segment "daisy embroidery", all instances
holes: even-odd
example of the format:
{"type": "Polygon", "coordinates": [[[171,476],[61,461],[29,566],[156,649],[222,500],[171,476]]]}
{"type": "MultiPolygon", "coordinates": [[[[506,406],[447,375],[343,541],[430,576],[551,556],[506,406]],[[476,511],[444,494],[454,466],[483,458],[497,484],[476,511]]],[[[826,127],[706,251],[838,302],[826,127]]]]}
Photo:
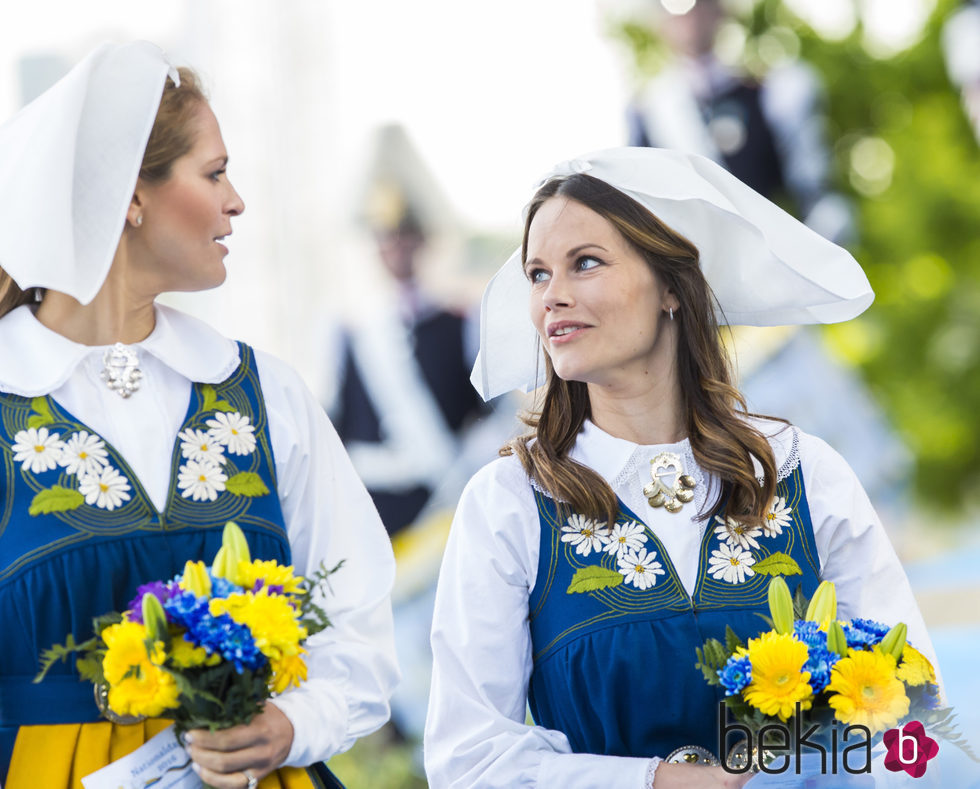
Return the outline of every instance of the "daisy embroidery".
{"type": "Polygon", "coordinates": [[[713,531],[719,538],[732,547],[737,547],[741,549],[758,548],[759,544],[755,538],[762,534],[762,527],[745,525],[730,517],[723,518],[719,516],[715,516],[718,524],[713,531]]]}
{"type": "Polygon", "coordinates": [[[712,551],[709,563],[709,573],[716,579],[726,581],[733,584],[743,583],[746,577],[754,575],[751,565],[756,563],[750,552],[726,542],[721,544],[720,549],[712,551]]]}
{"type": "Polygon", "coordinates": [[[786,505],[786,499],[783,497],[775,497],[770,505],[762,528],[766,537],[773,537],[779,535],[784,527],[789,527],[791,519],[792,508],[786,505]]]}
{"type": "Polygon", "coordinates": [[[65,469],[68,474],[89,475],[98,475],[102,468],[108,464],[108,454],[105,447],[105,442],[97,436],[90,434],[86,431],[80,431],[72,434],[64,444],[59,462],[65,469]]]}
{"type": "Polygon", "coordinates": [[[655,585],[657,575],[666,575],[660,562],[655,561],[656,551],[647,552],[644,547],[636,551],[628,550],[618,558],[619,570],[625,577],[625,582],[633,584],[638,589],[645,590],[655,585]]]}
{"type": "Polygon", "coordinates": [[[209,428],[208,432],[212,439],[225,446],[230,454],[241,455],[248,455],[254,451],[256,444],[254,433],[254,427],[250,423],[249,417],[245,416],[238,412],[231,413],[217,412],[213,418],[205,421],[209,428]]]}
{"type": "Polygon", "coordinates": [[[79,475],[79,491],[85,498],[87,504],[111,511],[131,498],[129,492],[130,486],[126,478],[116,469],[110,466],[105,466],[92,473],[79,475]]]}
{"type": "Polygon", "coordinates": [[[57,467],[64,444],[60,439],[58,433],[50,433],[45,427],[24,429],[15,434],[12,447],[15,462],[22,462],[24,471],[29,471],[35,474],[51,470],[57,467]]]}
{"type": "Polygon", "coordinates": [[[603,551],[622,557],[629,551],[637,551],[644,547],[647,540],[643,525],[636,522],[628,522],[614,525],[611,532],[602,538],[605,543],[603,551]]]}
{"type": "Polygon", "coordinates": [[[184,458],[201,463],[220,465],[225,461],[224,450],[219,441],[208,432],[195,429],[187,429],[178,433],[178,437],[181,441],[181,451],[184,458]]]}
{"type": "Polygon", "coordinates": [[[183,498],[191,498],[195,501],[215,501],[218,493],[225,490],[227,477],[217,465],[212,463],[189,460],[186,464],[181,466],[178,473],[178,487],[182,492],[183,498]]]}
{"type": "Polygon", "coordinates": [[[568,518],[568,524],[562,527],[561,541],[570,543],[576,547],[576,553],[587,557],[594,549],[598,554],[603,548],[603,537],[608,538],[605,524],[599,524],[580,515],[573,515],[568,518]]]}

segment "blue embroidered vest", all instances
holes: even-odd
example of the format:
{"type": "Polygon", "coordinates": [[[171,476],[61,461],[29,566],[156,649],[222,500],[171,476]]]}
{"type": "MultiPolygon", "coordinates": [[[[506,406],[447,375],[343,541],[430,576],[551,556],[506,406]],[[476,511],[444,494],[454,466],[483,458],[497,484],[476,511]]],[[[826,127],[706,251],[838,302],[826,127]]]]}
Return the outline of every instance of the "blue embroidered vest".
{"type": "Polygon", "coordinates": [[[792,590],[800,583],[809,597],[818,585],[819,566],[800,465],[780,483],[765,528],[745,529],[733,521],[724,529],[723,505],[708,520],[701,546],[696,588],[690,597],[658,538],[621,501],[616,530],[595,532],[595,524],[576,516],[560,522],[554,500],[535,490],[541,529],[538,575],[529,603],[533,664],[529,690],[530,711],[536,723],[565,733],[574,752],[641,757],[665,756],[681,746],[698,745],[718,754],[718,702],[724,698],[722,689],[709,686],[696,666],[696,651],[709,637],[724,641],[726,624],[745,640],[768,628],[759,614],[768,615],[768,574],[750,573],[751,566],[780,551],[794,558],[803,574],[786,577],[792,590]]]}
{"type": "Polygon", "coordinates": [[[189,559],[211,561],[220,545],[223,525],[233,519],[243,529],[254,557],[290,564],[290,551],[277,492],[276,471],[259,377],[251,348],[239,343],[241,364],[228,379],[217,385],[193,384],[185,421],[171,453],[171,480],[165,510],[157,510],[122,456],[50,397],[27,398],[0,392],[0,617],[4,630],[0,661],[0,766],[6,771],[18,725],[90,722],[99,718],[90,683],[80,681],[73,665],[57,663],[41,684],[31,684],[39,668],[38,653],[72,634],[79,642],[91,636],[93,616],[125,609],[141,584],[174,577],[189,559]]]}

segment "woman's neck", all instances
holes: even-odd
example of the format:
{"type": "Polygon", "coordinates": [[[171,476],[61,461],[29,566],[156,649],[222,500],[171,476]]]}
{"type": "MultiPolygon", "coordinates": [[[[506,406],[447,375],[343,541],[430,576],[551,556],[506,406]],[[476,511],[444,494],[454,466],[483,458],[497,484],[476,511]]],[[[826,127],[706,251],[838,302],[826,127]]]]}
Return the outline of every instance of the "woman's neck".
{"type": "Polygon", "coordinates": [[[155,295],[140,292],[125,274],[127,268],[119,263],[119,252],[102,287],[90,303],[83,305],[69,295],[53,290],[48,290],[36,312],[36,318],[46,327],[79,344],[97,346],[117,343],[132,344],[145,339],[152,332],[155,325],[154,305],[155,295]]]}
{"type": "Polygon", "coordinates": [[[613,436],[642,445],[650,445],[674,443],[687,437],[687,425],[682,413],[680,390],[672,376],[667,376],[657,381],[640,381],[620,386],[588,385],[592,420],[599,428],[613,436]]]}

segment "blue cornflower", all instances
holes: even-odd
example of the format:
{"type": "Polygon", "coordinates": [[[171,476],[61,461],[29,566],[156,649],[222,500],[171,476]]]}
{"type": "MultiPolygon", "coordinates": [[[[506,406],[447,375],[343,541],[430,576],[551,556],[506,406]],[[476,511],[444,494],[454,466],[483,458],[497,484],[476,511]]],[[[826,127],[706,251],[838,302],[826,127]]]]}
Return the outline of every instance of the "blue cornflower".
{"type": "Polygon", "coordinates": [[[225,660],[233,663],[240,674],[244,668],[257,669],[266,662],[266,658],[258,648],[248,627],[235,621],[226,613],[215,617],[208,613],[199,620],[189,631],[192,640],[204,648],[210,655],[216,652],[225,660]]]}
{"type": "Polygon", "coordinates": [[[164,608],[169,620],[191,632],[197,623],[203,616],[208,615],[208,602],[206,598],[199,598],[192,592],[178,589],[164,604],[164,608]]]}
{"type": "Polygon", "coordinates": [[[821,693],[830,682],[832,668],[839,659],[839,655],[829,650],[824,646],[809,646],[809,658],[802,668],[810,673],[809,683],[815,695],[821,693]]]}
{"type": "Polygon", "coordinates": [[[751,681],[751,662],[747,656],[733,656],[728,659],[725,666],[717,672],[722,685],[726,691],[726,696],[732,696],[742,691],[751,681]]]}
{"type": "Polygon", "coordinates": [[[797,640],[807,645],[808,649],[821,648],[826,648],[827,642],[827,633],[821,630],[816,622],[801,620],[797,620],[794,624],[794,635],[797,640]]]}
{"type": "Polygon", "coordinates": [[[855,618],[849,625],[845,625],[844,629],[848,648],[868,649],[878,644],[888,632],[888,628],[874,620],[855,618]]]}
{"type": "Polygon", "coordinates": [[[214,598],[226,598],[233,594],[242,592],[241,588],[227,579],[222,577],[211,576],[212,584],[211,596],[214,598]]]}

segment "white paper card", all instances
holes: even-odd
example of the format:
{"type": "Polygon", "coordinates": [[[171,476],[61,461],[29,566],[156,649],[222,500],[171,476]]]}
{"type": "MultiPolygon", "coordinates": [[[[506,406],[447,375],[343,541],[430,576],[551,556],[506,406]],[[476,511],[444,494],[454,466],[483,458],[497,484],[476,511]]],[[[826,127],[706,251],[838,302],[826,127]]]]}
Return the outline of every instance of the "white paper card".
{"type": "Polygon", "coordinates": [[[201,780],[191,768],[191,760],[176,738],[172,725],[155,736],[135,751],[82,778],[82,784],[85,789],[201,789],[203,785],[201,780]]]}

